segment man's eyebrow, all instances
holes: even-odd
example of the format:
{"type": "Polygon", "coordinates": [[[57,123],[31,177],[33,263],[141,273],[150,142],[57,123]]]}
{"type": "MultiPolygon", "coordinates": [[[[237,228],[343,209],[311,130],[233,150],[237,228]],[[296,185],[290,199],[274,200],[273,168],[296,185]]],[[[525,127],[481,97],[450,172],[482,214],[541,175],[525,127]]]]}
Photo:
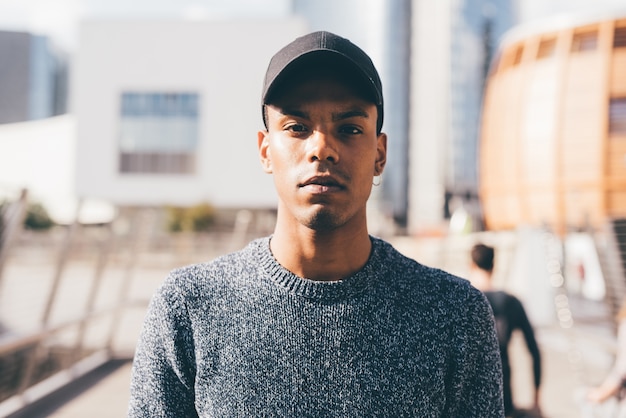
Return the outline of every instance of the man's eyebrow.
{"type": "Polygon", "coordinates": [[[309,115],[307,112],[294,108],[280,108],[282,109],[278,109],[281,114],[285,116],[292,116],[301,118],[308,119],[309,115]]]}
{"type": "Polygon", "coordinates": [[[370,115],[369,114],[369,113],[364,110],[360,109],[353,109],[343,112],[334,113],[332,116],[333,121],[338,121],[355,117],[360,117],[368,119],[370,115]]]}

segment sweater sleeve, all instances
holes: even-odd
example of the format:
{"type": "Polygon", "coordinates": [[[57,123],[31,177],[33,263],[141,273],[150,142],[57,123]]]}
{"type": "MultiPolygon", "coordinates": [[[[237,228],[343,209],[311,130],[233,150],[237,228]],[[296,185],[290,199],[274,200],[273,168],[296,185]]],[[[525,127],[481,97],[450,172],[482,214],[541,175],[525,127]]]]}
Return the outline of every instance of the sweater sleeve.
{"type": "Polygon", "coordinates": [[[501,359],[496,334],[494,317],[490,306],[485,296],[478,289],[471,288],[466,303],[465,341],[466,359],[464,363],[465,371],[458,416],[488,418],[499,418],[504,417],[501,359]]]}
{"type": "Polygon", "coordinates": [[[128,418],[148,417],[197,417],[194,401],[194,386],[195,372],[194,349],[190,320],[185,305],[173,285],[164,285],[153,295],[142,329],[133,362],[130,392],[130,400],[128,418]]]}

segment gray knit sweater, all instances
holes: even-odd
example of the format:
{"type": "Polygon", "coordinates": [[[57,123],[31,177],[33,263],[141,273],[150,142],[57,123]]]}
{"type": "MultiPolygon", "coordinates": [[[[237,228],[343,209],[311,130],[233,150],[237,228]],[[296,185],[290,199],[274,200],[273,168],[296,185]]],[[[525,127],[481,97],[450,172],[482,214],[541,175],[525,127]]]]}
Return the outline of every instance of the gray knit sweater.
{"type": "Polygon", "coordinates": [[[273,257],[269,248],[269,237],[251,242],[244,250],[205,263],[174,270],[153,297],[135,355],[131,387],[129,417],[503,417],[500,359],[490,307],[482,293],[470,286],[467,281],[425,266],[405,257],[384,241],[374,238],[371,256],[363,269],[352,276],[338,282],[318,282],[300,278],[282,267],[273,257]]]}

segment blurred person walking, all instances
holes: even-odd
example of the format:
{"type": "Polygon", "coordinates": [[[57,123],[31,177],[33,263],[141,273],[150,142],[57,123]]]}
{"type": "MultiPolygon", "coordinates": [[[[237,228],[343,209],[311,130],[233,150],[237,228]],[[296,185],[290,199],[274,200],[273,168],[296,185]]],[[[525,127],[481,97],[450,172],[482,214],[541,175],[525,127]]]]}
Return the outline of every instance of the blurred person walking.
{"type": "Polygon", "coordinates": [[[527,316],[523,305],[519,299],[513,295],[502,290],[495,289],[493,282],[493,274],[495,254],[494,248],[478,242],[472,247],[471,252],[470,274],[469,279],[472,284],[484,293],[491,305],[495,319],[503,370],[503,382],[505,414],[510,417],[541,416],[539,400],[541,377],[541,358],[533,328],[527,316]],[[517,409],[514,404],[511,383],[511,367],[509,355],[509,347],[512,335],[515,330],[520,330],[524,337],[527,348],[532,358],[534,383],[534,401],[530,410],[517,409]]]}

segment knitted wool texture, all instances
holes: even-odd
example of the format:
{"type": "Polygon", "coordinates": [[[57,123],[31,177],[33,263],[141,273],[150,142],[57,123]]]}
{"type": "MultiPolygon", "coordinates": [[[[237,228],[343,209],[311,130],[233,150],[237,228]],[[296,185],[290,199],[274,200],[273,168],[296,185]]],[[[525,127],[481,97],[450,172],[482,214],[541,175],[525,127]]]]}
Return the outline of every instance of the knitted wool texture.
{"type": "Polygon", "coordinates": [[[384,241],[372,237],[372,252],[366,265],[354,275],[338,282],[318,282],[300,278],[282,267],[271,255],[268,237],[251,242],[245,249],[210,262],[186,267],[173,271],[152,299],[137,348],[133,366],[129,417],[494,417],[503,417],[500,359],[491,310],[483,294],[464,280],[406,258],[384,241]]]}

